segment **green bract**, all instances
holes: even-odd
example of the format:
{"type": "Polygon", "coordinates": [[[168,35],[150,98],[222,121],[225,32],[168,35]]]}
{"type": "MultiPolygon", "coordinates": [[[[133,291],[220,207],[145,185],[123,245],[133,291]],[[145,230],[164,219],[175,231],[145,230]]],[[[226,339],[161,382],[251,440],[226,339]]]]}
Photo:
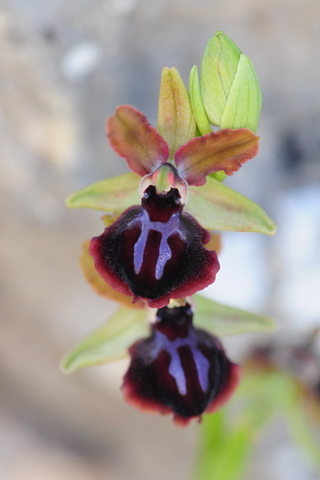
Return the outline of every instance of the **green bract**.
{"type": "Polygon", "coordinates": [[[272,332],[274,329],[274,323],[269,317],[261,316],[215,302],[200,295],[196,294],[194,298],[196,302],[196,306],[195,325],[208,331],[219,337],[243,333],[262,332],[272,332]]]}
{"type": "Polygon", "coordinates": [[[124,210],[133,205],[141,203],[141,199],[139,193],[139,186],[141,179],[138,175],[132,172],[130,172],[125,174],[96,182],[68,196],[66,204],[69,208],[84,208],[103,211],[112,214],[121,214],[124,210]]]}
{"type": "Polygon", "coordinates": [[[191,186],[189,190],[189,200],[186,207],[186,211],[195,216],[201,225],[208,230],[247,232],[251,232],[262,233],[268,235],[273,235],[276,231],[276,226],[263,209],[256,203],[213,178],[207,177],[207,183],[200,187],[191,186]]]}
{"type": "MultiPolygon", "coordinates": [[[[249,58],[243,54],[234,42],[222,32],[218,31],[209,41],[204,54],[201,65],[200,78],[201,97],[206,114],[211,124],[225,128],[250,128],[253,132],[257,131],[262,99],[260,88],[253,65],[249,58]]],[[[192,104],[196,104],[199,112],[199,95],[190,89],[192,104]]],[[[196,118],[201,118],[201,116],[195,114],[196,118]]]]}
{"type": "Polygon", "coordinates": [[[117,311],[108,321],[77,344],[65,357],[62,361],[62,368],[66,373],[70,373],[84,367],[91,366],[123,358],[127,355],[129,347],[138,339],[148,334],[148,327],[146,321],[146,314],[145,310],[136,310],[120,307],[117,311]]]}

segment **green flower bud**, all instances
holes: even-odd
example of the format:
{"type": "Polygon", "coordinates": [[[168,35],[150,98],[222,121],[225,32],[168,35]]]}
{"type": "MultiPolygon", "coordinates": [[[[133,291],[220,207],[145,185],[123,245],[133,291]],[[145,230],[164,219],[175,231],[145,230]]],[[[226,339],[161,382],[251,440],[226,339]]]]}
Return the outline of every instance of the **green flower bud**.
{"type": "Polygon", "coordinates": [[[201,95],[205,111],[209,120],[212,125],[220,126],[220,128],[249,128],[255,132],[257,131],[262,99],[261,93],[255,71],[251,61],[247,56],[243,54],[234,42],[222,32],[218,31],[209,41],[204,54],[201,65],[200,80],[201,95]]]}
{"type": "Polygon", "coordinates": [[[190,98],[193,112],[200,134],[204,135],[212,131],[206,112],[204,108],[202,99],[200,91],[200,87],[199,83],[197,66],[195,64],[190,71],[189,84],[190,98]]]}
{"type": "Polygon", "coordinates": [[[172,159],[176,151],[183,145],[196,136],[196,122],[193,114],[189,95],[182,79],[176,67],[169,68],[166,66],[162,69],[159,99],[157,123],[157,129],[168,145],[170,154],[169,158],[172,159]]]}

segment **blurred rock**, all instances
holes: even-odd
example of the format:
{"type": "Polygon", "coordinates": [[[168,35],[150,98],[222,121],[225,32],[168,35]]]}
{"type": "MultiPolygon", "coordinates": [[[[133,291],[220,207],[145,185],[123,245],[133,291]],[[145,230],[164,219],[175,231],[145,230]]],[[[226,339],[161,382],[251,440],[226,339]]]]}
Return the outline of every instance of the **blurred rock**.
{"type": "Polygon", "coordinates": [[[102,51],[98,44],[94,42],[83,42],[74,46],[67,51],[61,62],[61,69],[66,78],[72,81],[77,82],[82,80],[100,64],[102,60],[102,51]]]}

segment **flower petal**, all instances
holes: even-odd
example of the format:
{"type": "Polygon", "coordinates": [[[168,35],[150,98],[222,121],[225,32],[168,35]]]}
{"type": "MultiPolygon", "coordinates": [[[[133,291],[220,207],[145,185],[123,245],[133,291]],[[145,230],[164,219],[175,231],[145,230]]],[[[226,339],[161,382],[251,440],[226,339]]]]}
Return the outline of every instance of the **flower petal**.
{"type": "Polygon", "coordinates": [[[203,227],[209,230],[219,230],[245,232],[257,232],[272,236],[276,231],[276,226],[270,218],[259,205],[211,177],[207,177],[207,182],[202,188],[191,186],[189,190],[188,202],[185,210],[195,217],[203,227]]]}
{"type": "Polygon", "coordinates": [[[159,99],[157,123],[157,129],[169,146],[170,155],[170,159],[172,159],[177,149],[186,143],[192,138],[196,136],[196,122],[192,110],[189,95],[181,77],[176,67],[169,69],[166,65],[162,71],[159,99]]]}
{"type": "Polygon", "coordinates": [[[148,327],[146,321],[146,314],[145,310],[130,310],[121,306],[116,312],[107,322],[83,339],[66,355],[62,361],[62,368],[65,373],[71,373],[81,368],[91,366],[116,360],[126,356],[131,345],[140,338],[148,333],[148,327]]]}
{"type": "Polygon", "coordinates": [[[142,201],[142,207],[136,206],[130,208],[125,212],[100,236],[92,239],[89,250],[94,259],[95,267],[104,280],[113,288],[122,293],[148,302],[149,307],[160,308],[168,304],[171,298],[180,298],[191,295],[197,291],[203,289],[214,281],[219,265],[216,252],[207,250],[204,246],[210,239],[209,233],[201,227],[192,216],[182,213],[182,207],[176,202],[179,197],[178,190],[174,189],[164,195],[157,195],[155,187],[150,185],[147,190],[147,195],[142,201]]]}
{"type": "Polygon", "coordinates": [[[240,168],[242,164],[256,155],[258,151],[258,142],[259,138],[249,129],[242,128],[237,130],[225,129],[210,133],[203,136],[194,138],[180,148],[175,155],[175,161],[178,167],[179,174],[191,185],[201,186],[205,184],[207,175],[213,172],[223,170],[226,174],[231,175],[240,168]]]}
{"type": "Polygon", "coordinates": [[[90,241],[86,241],[83,245],[83,251],[80,257],[80,263],[85,277],[90,285],[97,294],[126,306],[128,308],[143,308],[145,304],[141,301],[137,301],[136,303],[132,303],[134,299],[115,290],[108,285],[98,273],[94,266],[94,262],[88,251],[90,241]]]}
{"type": "Polygon", "coordinates": [[[127,402],[140,410],[164,414],[173,413],[175,422],[181,425],[186,425],[192,418],[200,416],[208,408],[212,409],[222,405],[233,392],[238,382],[240,367],[234,364],[226,357],[223,349],[218,339],[199,329],[192,327],[192,311],[189,304],[185,306],[172,308],[165,307],[157,311],[156,323],[152,325],[151,335],[133,345],[130,350],[131,362],[123,383],[122,392],[127,402]]]}
{"type": "Polygon", "coordinates": [[[121,213],[130,206],[140,202],[139,187],[141,179],[137,174],[130,172],[129,173],[99,181],[80,190],[69,196],[66,203],[69,208],[85,208],[106,211],[110,213],[121,213]]]}
{"type": "Polygon", "coordinates": [[[153,171],[168,160],[169,150],[167,144],[155,128],[151,126],[146,117],[140,112],[131,106],[127,105],[122,105],[117,107],[116,112],[113,116],[107,119],[106,125],[110,144],[119,156],[123,157],[126,161],[130,169],[139,175],[143,176],[153,171]]]}

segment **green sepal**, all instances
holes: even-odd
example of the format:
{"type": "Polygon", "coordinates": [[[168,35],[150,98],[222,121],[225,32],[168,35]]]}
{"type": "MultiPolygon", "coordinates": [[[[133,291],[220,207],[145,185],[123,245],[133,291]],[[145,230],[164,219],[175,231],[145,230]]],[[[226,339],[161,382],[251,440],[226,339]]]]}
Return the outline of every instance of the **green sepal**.
{"type": "Polygon", "coordinates": [[[189,86],[190,98],[193,112],[200,134],[204,135],[212,131],[207,115],[204,108],[202,99],[200,91],[200,87],[199,83],[197,66],[195,64],[190,71],[189,80],[189,86]]]}
{"type": "Polygon", "coordinates": [[[138,339],[148,335],[148,328],[146,320],[146,312],[144,309],[136,310],[120,307],[112,317],[104,324],[81,341],[63,358],[61,366],[64,373],[71,373],[82,368],[112,361],[125,357],[127,355],[129,347],[138,339]]]}
{"type": "Polygon", "coordinates": [[[219,31],[209,40],[202,60],[200,74],[200,85],[202,98],[205,110],[211,124],[219,126],[223,112],[225,108],[228,98],[237,70],[241,52],[235,43],[226,35],[223,32],[219,31]]]}
{"type": "Polygon", "coordinates": [[[214,230],[262,233],[268,235],[273,235],[276,231],[276,226],[263,209],[254,202],[246,197],[226,186],[222,183],[208,176],[206,184],[200,187],[192,186],[189,189],[189,193],[188,202],[186,206],[186,211],[195,217],[204,228],[208,230],[214,230]]]}
{"type": "Polygon", "coordinates": [[[65,204],[70,208],[84,208],[105,211],[114,214],[114,213],[119,214],[131,206],[136,205],[141,203],[141,199],[138,191],[141,179],[141,177],[133,172],[130,172],[125,174],[96,182],[68,196],[65,204]]]}
{"type": "Polygon", "coordinates": [[[175,153],[180,147],[188,142],[192,138],[196,136],[196,122],[193,114],[189,95],[181,77],[176,67],[169,68],[165,66],[162,71],[159,98],[157,122],[157,129],[168,145],[169,149],[169,158],[173,159],[175,153]]]}
{"type": "Polygon", "coordinates": [[[232,307],[221,304],[213,301],[200,295],[196,294],[194,298],[196,302],[196,306],[194,320],[195,325],[204,329],[219,337],[243,333],[262,332],[272,332],[274,329],[274,324],[271,318],[254,314],[232,307]]]}
{"type": "Polygon", "coordinates": [[[236,129],[244,127],[250,129],[256,133],[258,126],[262,101],[262,96],[255,70],[251,61],[246,55],[242,54],[239,61],[237,72],[235,77],[221,118],[220,125],[220,129],[229,128],[236,129]]]}

